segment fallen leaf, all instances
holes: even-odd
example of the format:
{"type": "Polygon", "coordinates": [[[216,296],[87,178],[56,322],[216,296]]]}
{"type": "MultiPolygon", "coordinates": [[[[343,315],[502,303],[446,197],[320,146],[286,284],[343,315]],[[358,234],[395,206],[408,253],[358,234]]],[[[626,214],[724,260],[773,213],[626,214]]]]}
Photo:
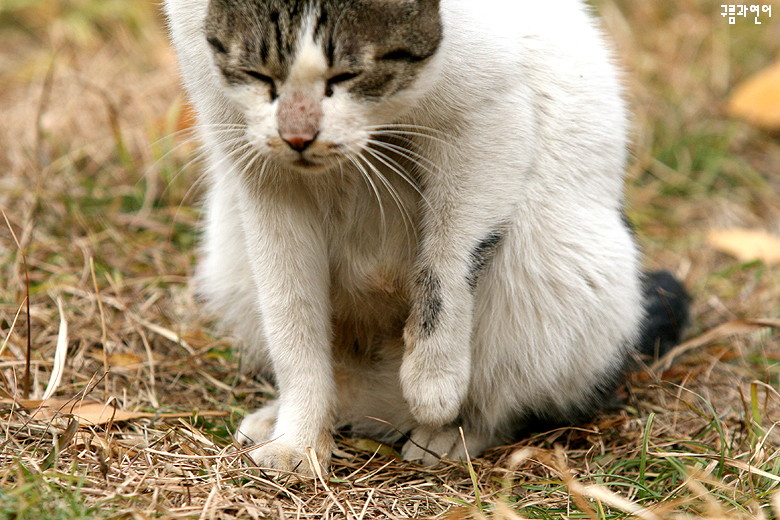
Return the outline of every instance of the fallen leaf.
{"type": "Polygon", "coordinates": [[[746,80],[735,88],[728,103],[727,112],[731,116],[747,120],[754,125],[770,129],[780,129],[780,61],[760,71],[746,80]]]}
{"type": "Polygon", "coordinates": [[[354,449],[362,452],[373,453],[377,453],[383,456],[398,459],[402,458],[399,452],[388,445],[371,439],[363,438],[351,438],[346,440],[346,443],[354,449]]]}
{"type": "Polygon", "coordinates": [[[72,408],[70,412],[83,424],[87,426],[95,426],[110,423],[122,422],[141,418],[154,417],[155,414],[140,412],[132,412],[115,408],[113,405],[94,402],[83,402],[72,408]]]}
{"type": "Polygon", "coordinates": [[[707,234],[708,243],[716,249],[733,256],[742,261],[751,261],[760,260],[768,264],[780,262],[780,237],[759,229],[729,229],[727,230],[714,230],[707,234]]]}
{"type": "Polygon", "coordinates": [[[144,362],[145,358],[135,353],[123,353],[114,353],[108,356],[108,364],[112,367],[130,367],[138,365],[144,362]]]}
{"type": "Polygon", "coordinates": [[[118,409],[110,403],[103,403],[92,401],[79,401],[58,399],[40,400],[24,400],[0,399],[0,404],[12,404],[27,409],[33,410],[33,419],[49,419],[58,413],[73,415],[83,426],[94,426],[127,421],[143,418],[186,418],[195,415],[203,417],[220,417],[229,415],[228,412],[212,411],[195,411],[187,413],[169,413],[135,412],[118,409]]]}
{"type": "Polygon", "coordinates": [[[54,399],[49,399],[44,401],[34,400],[20,400],[17,404],[25,408],[34,409],[33,418],[42,419],[48,419],[59,413],[72,415],[82,424],[86,426],[102,425],[111,422],[118,422],[147,417],[153,417],[157,414],[141,412],[130,412],[118,409],[109,403],[101,403],[93,401],[85,401],[54,399]]]}

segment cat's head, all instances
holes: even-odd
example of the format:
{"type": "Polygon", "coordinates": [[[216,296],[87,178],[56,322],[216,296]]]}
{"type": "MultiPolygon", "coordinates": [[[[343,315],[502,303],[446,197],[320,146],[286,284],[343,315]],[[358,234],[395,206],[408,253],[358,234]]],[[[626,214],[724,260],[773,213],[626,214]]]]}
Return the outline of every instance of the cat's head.
{"type": "Polygon", "coordinates": [[[377,126],[392,123],[418,100],[427,87],[442,37],[439,0],[209,0],[204,36],[210,48],[225,93],[242,116],[246,126],[246,137],[260,155],[299,171],[315,173],[328,170],[364,149],[377,126]]]}

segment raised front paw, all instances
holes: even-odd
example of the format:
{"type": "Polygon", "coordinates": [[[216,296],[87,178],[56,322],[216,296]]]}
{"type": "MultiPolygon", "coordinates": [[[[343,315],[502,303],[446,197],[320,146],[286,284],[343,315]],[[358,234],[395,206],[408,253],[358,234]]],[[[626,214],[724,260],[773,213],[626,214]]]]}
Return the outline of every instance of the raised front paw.
{"type": "Polygon", "coordinates": [[[434,427],[442,426],[455,420],[466,397],[470,379],[468,359],[464,367],[461,360],[441,356],[431,355],[431,352],[423,342],[406,349],[400,372],[400,377],[403,394],[415,419],[422,424],[434,427]]]}
{"type": "MultiPolygon", "coordinates": [[[[446,292],[440,279],[431,269],[423,269],[417,279],[413,290],[412,307],[404,329],[404,356],[400,371],[400,378],[403,394],[415,419],[422,424],[434,427],[442,426],[455,420],[468,391],[470,379],[470,363],[471,349],[470,344],[471,324],[468,301],[455,297],[452,291],[446,292]]],[[[466,300],[470,297],[467,290],[466,300]]]]}
{"type": "Polygon", "coordinates": [[[405,359],[401,371],[401,379],[403,394],[415,419],[420,423],[432,426],[440,426],[452,422],[457,418],[462,403],[465,397],[468,384],[468,380],[463,380],[458,374],[436,373],[421,373],[413,361],[408,363],[405,359]]]}

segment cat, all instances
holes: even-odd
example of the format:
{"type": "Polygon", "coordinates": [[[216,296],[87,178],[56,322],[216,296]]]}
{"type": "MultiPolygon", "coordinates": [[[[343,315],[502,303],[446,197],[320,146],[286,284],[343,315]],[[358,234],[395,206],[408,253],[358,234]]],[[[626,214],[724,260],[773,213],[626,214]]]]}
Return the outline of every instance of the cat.
{"type": "Polygon", "coordinates": [[[682,284],[666,271],[643,273],[637,245],[623,213],[623,176],[627,158],[627,112],[616,67],[588,9],[580,1],[475,0],[166,0],[165,7],[184,82],[199,119],[198,132],[206,151],[208,179],[202,256],[195,279],[200,295],[243,345],[244,366],[260,369],[277,384],[278,398],[243,419],[236,434],[259,467],[312,474],[329,469],[335,428],[345,427],[390,443],[404,438],[402,457],[428,464],[475,455],[508,439],[534,420],[568,424],[588,419],[609,402],[636,353],[661,353],[678,341],[688,313],[688,297],[682,284]]]}

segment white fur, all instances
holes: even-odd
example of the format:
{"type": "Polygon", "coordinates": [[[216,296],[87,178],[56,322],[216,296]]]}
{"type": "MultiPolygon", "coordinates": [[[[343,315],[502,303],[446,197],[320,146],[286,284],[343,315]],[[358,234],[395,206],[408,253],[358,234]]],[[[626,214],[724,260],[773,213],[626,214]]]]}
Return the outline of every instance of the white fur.
{"type": "MultiPolygon", "coordinates": [[[[206,203],[206,231],[197,283],[209,304],[247,345],[251,356],[277,378],[279,399],[241,424],[241,434],[255,442],[278,439],[252,452],[257,463],[283,470],[307,468],[304,448],[312,446],[325,467],[330,458],[330,431],[340,424],[393,440],[397,431],[368,416],[386,420],[441,455],[465,455],[451,424],[460,414],[471,449],[477,452],[499,441],[499,434],[520,414],[584,401],[594,379],[609,371],[636,337],[643,316],[637,251],[620,217],[626,148],[626,115],[615,70],[598,32],[580,1],[562,0],[555,5],[527,0],[441,0],[445,37],[437,57],[413,87],[383,104],[361,105],[339,90],[323,101],[322,139],[362,148],[371,135],[365,126],[392,122],[437,128],[436,138],[413,137],[427,164],[420,172],[423,197],[378,159],[367,167],[377,186],[365,183],[349,162],[312,174],[278,166],[242,168],[223,139],[205,125],[201,136],[209,153],[210,190],[206,203]],[[334,316],[362,325],[361,332],[383,330],[379,361],[343,357],[332,343],[334,316]],[[441,282],[442,309],[433,335],[423,338],[415,324],[424,303],[414,280],[421,269],[434,269],[441,282]],[[474,245],[501,224],[506,235],[473,293],[466,281],[474,245]],[[405,211],[401,211],[372,169],[383,172],[405,211]],[[407,322],[403,344],[391,321],[407,322]]],[[[166,6],[184,80],[203,125],[247,121],[249,136],[260,155],[277,153],[267,143],[274,134],[273,107],[261,92],[227,90],[212,64],[201,28],[207,0],[167,0],[166,6]]],[[[315,82],[327,80],[319,51],[305,37],[296,81],[315,82]]],[[[411,442],[404,449],[405,457],[428,459],[426,453],[411,442]]]]}

